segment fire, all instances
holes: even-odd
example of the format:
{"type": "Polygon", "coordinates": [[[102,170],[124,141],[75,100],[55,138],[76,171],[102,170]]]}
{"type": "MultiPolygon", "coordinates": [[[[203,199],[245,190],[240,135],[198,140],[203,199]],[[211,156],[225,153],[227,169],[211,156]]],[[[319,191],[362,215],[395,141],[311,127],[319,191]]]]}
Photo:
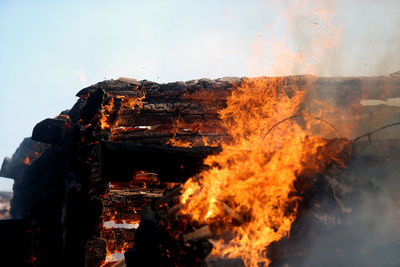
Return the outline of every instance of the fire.
{"type": "Polygon", "coordinates": [[[193,145],[193,143],[189,141],[177,140],[174,135],[173,137],[168,140],[166,144],[168,144],[172,146],[179,147],[192,147],[193,145]]]}
{"type": "MultiPolygon", "coordinates": [[[[108,240],[106,243],[106,253],[105,258],[101,267],[109,266],[110,263],[114,263],[118,261],[123,258],[123,253],[131,248],[132,248],[133,244],[132,242],[126,242],[126,241],[121,244],[113,242],[113,240],[110,244],[108,240]]],[[[131,229],[135,229],[139,226],[139,221],[134,221],[136,222],[124,220],[122,226],[119,222],[115,221],[109,221],[104,223],[103,228],[103,234],[109,235],[111,233],[106,233],[104,231],[111,230],[115,229],[113,227],[131,229]]],[[[112,231],[111,234],[112,236],[117,235],[112,231]]]]}
{"type": "Polygon", "coordinates": [[[296,215],[299,198],[296,194],[294,182],[302,171],[318,170],[319,166],[312,157],[316,157],[318,163],[326,160],[316,153],[327,143],[323,139],[308,135],[307,125],[301,127],[293,120],[288,120],[276,127],[265,137],[266,132],[280,121],[297,113],[305,96],[304,90],[287,93],[283,87],[284,78],[261,78],[257,79],[249,79],[235,89],[227,100],[227,108],[220,112],[220,116],[228,132],[234,139],[231,143],[222,144],[222,153],[210,156],[204,161],[211,168],[186,181],[180,203],[185,205],[181,212],[191,215],[193,220],[201,224],[208,224],[214,232],[225,237],[215,241],[212,255],[220,257],[242,258],[247,266],[257,266],[261,263],[268,265],[270,261],[266,256],[266,249],[272,242],[277,241],[288,235],[296,215]]]}
{"type": "Polygon", "coordinates": [[[172,137],[165,143],[172,146],[179,147],[189,147],[202,146],[219,147],[221,142],[219,141],[221,140],[208,140],[208,138],[204,136],[196,140],[184,140],[176,139],[176,134],[174,131],[173,137],[172,137]]]}
{"type": "Polygon", "coordinates": [[[145,95],[144,93],[140,93],[142,94],[136,97],[122,96],[118,97],[121,99],[122,99],[123,106],[132,109],[132,110],[141,109],[143,108],[143,100],[145,99],[145,95]]]}
{"type": "Polygon", "coordinates": [[[106,257],[101,267],[109,265],[107,264],[109,263],[114,263],[120,260],[124,257],[124,253],[132,247],[132,245],[127,242],[124,242],[121,249],[115,249],[114,251],[110,251],[107,247],[106,250],[106,257]]]}
{"type": "Polygon", "coordinates": [[[110,98],[112,99],[107,104],[103,105],[103,107],[101,113],[102,116],[100,120],[100,125],[102,130],[106,129],[111,127],[108,120],[109,119],[109,115],[112,113],[114,106],[114,98],[110,98]]]}
{"type": "Polygon", "coordinates": [[[102,130],[106,129],[110,129],[114,127],[117,128],[120,124],[119,118],[120,119],[123,108],[139,111],[143,108],[143,100],[145,99],[145,95],[143,92],[138,94],[138,96],[120,96],[110,97],[110,100],[106,102],[103,106],[101,113],[100,124],[102,130]],[[110,115],[114,112],[116,104],[116,99],[120,99],[121,103],[121,107],[119,108],[118,115],[118,120],[114,122],[110,122],[110,115]]]}
{"type": "Polygon", "coordinates": [[[26,158],[25,156],[24,163],[26,165],[30,165],[30,163],[31,165],[30,160],[28,156],[26,158]]]}
{"type": "Polygon", "coordinates": [[[179,147],[188,147],[201,146],[205,146],[218,147],[220,144],[220,140],[210,141],[204,136],[203,135],[200,139],[193,141],[176,139],[176,134],[175,134],[165,143],[172,146],[179,147]]]}

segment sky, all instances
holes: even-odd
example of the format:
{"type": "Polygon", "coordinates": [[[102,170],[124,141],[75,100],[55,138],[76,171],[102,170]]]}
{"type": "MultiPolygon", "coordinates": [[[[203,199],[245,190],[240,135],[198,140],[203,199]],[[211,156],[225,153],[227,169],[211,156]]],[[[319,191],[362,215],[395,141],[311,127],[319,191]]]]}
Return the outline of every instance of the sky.
{"type": "MultiPolygon", "coordinates": [[[[264,0],[199,1],[193,0],[112,0],[63,1],[29,0],[0,0],[0,159],[11,156],[24,137],[29,137],[35,124],[46,118],[54,117],[64,110],[71,108],[77,99],[74,95],[81,89],[105,79],[116,79],[121,76],[160,82],[232,76],[248,76],[302,74],[306,73],[329,76],[387,75],[400,69],[400,19],[398,15],[400,0],[363,0],[341,1],[313,0],[272,1],[264,0]]],[[[0,190],[11,190],[12,180],[0,178],[0,190]]]]}

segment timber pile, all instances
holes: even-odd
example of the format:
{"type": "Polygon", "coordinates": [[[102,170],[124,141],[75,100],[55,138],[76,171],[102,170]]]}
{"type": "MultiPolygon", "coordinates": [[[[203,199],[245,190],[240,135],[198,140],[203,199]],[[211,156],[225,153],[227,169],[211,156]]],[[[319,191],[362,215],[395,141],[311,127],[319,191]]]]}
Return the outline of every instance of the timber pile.
{"type": "MultiPolygon", "coordinates": [[[[77,95],[79,99],[73,107],[53,119],[46,119],[35,126],[31,138],[25,139],[11,159],[5,158],[0,175],[15,179],[14,197],[11,203],[11,218],[22,221],[21,228],[29,229],[32,245],[29,251],[29,266],[47,266],[60,261],[66,266],[99,266],[105,259],[108,248],[120,249],[123,245],[122,238],[132,242],[132,237],[139,246],[149,230],[126,231],[121,229],[104,229],[104,222],[110,220],[138,220],[133,210],[141,211],[142,228],[153,229],[154,225],[168,220],[168,210],[164,210],[154,218],[156,209],[157,197],[161,197],[171,210],[177,199],[164,200],[174,191],[163,183],[184,181],[207,167],[203,163],[203,158],[220,151],[219,144],[230,140],[218,116],[218,111],[226,107],[226,99],[236,87],[248,78],[223,78],[214,80],[205,79],[165,84],[127,79],[104,81],[81,90],[77,95]],[[142,171],[156,174],[161,187],[139,185],[110,188],[110,184],[129,183],[142,171]],[[143,208],[149,204],[151,208],[143,208]]],[[[388,77],[336,78],[319,78],[311,76],[284,77],[280,83],[289,96],[296,90],[310,90],[314,98],[322,100],[335,96],[334,105],[339,108],[366,98],[394,98],[400,89],[400,80],[388,77]]],[[[190,247],[180,247],[182,240],[176,242],[169,235],[174,232],[161,230],[158,232],[171,250],[176,252],[175,257],[170,257],[169,262],[179,262],[190,257],[195,264],[200,264],[211,248],[206,237],[193,241],[190,247]]],[[[384,114],[382,124],[400,114],[398,109],[380,107],[379,113],[364,112],[360,118],[367,129],[372,116],[384,114]]],[[[310,195],[319,195],[315,192],[331,192],[333,198],[332,188],[341,188],[337,182],[325,178],[324,183],[306,187],[310,195]]],[[[180,222],[170,221],[182,237],[195,229],[181,229],[184,219],[180,222]]],[[[277,245],[272,256],[278,260],[290,250],[277,245]]],[[[208,266],[222,265],[221,260],[207,261],[208,266]]],[[[382,159],[374,156],[370,159],[378,167],[382,159]]],[[[310,208],[311,203],[304,203],[304,209],[310,208]]],[[[321,212],[314,218],[324,218],[321,212]]],[[[355,152],[361,146],[357,142],[355,152]]],[[[338,192],[335,197],[346,193],[338,192]]]]}

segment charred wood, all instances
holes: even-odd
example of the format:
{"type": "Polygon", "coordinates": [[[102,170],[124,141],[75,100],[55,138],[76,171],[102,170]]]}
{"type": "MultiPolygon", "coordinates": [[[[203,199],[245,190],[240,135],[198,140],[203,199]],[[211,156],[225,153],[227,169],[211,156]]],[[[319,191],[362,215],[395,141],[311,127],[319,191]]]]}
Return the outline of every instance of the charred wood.
{"type": "Polygon", "coordinates": [[[205,260],[201,267],[243,267],[245,266],[241,258],[232,259],[226,258],[227,259],[220,258],[222,259],[209,259],[205,260]]]}
{"type": "Polygon", "coordinates": [[[34,127],[32,135],[32,140],[49,144],[53,144],[56,145],[61,144],[62,141],[67,127],[67,121],[58,119],[45,119],[34,127]]]}
{"type": "Polygon", "coordinates": [[[102,179],[106,181],[128,181],[132,179],[135,171],[144,171],[158,173],[158,178],[162,181],[184,181],[206,167],[203,163],[203,159],[212,154],[218,153],[221,148],[211,147],[195,147],[191,148],[181,147],[176,147],[160,144],[123,143],[111,142],[101,142],[101,171],[102,179]]]}
{"type": "MultiPolygon", "coordinates": [[[[104,256],[106,253],[106,243],[103,239],[98,237],[94,237],[86,242],[85,247],[85,267],[97,267],[101,265],[104,260],[104,256]]],[[[77,259],[73,259],[70,263],[76,262],[77,259]]]]}
{"type": "Polygon", "coordinates": [[[140,188],[132,188],[134,189],[114,190],[110,190],[107,195],[104,199],[104,210],[103,214],[104,218],[104,221],[129,222],[140,222],[140,214],[142,207],[147,206],[151,204],[152,200],[158,198],[162,196],[162,189],[140,188]]]}
{"type": "Polygon", "coordinates": [[[94,116],[100,112],[102,107],[102,105],[106,96],[106,94],[102,88],[98,88],[92,92],[88,95],[86,103],[82,109],[81,114],[81,116],[80,116],[84,123],[88,124],[89,123],[90,123],[94,116]]]}
{"type": "Polygon", "coordinates": [[[102,236],[106,242],[106,246],[109,252],[114,253],[112,252],[119,251],[125,251],[133,247],[134,243],[134,238],[136,230],[137,229],[117,228],[104,228],[102,231],[102,236]]]}
{"type": "Polygon", "coordinates": [[[15,179],[19,178],[20,179],[25,169],[33,163],[49,146],[49,145],[41,143],[34,141],[30,138],[25,138],[18,148],[10,160],[10,158],[5,158],[2,166],[0,172],[0,176],[15,179]]]}

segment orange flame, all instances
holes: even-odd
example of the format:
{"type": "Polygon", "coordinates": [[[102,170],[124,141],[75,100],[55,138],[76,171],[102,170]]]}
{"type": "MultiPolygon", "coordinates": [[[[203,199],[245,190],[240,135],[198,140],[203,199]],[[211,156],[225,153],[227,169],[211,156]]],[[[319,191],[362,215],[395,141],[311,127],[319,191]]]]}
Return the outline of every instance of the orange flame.
{"type": "Polygon", "coordinates": [[[145,95],[146,94],[142,93],[138,95],[140,96],[135,97],[131,96],[115,96],[115,98],[121,99],[122,105],[118,113],[118,120],[114,123],[110,123],[109,118],[110,116],[113,112],[115,104],[115,100],[114,97],[111,97],[111,100],[107,103],[103,105],[103,108],[101,112],[102,117],[100,119],[100,125],[102,130],[107,129],[109,129],[113,127],[118,127],[120,124],[120,118],[124,107],[133,110],[140,110],[142,109],[144,104],[143,101],[145,99],[145,95]]]}
{"type": "Polygon", "coordinates": [[[25,165],[30,165],[31,163],[30,164],[30,159],[27,155],[27,157],[25,157],[24,162],[25,165]]]}
{"type": "Polygon", "coordinates": [[[103,105],[103,108],[101,112],[102,118],[101,116],[100,123],[101,129],[103,130],[111,127],[108,120],[110,114],[111,114],[114,107],[114,98],[111,98],[110,102],[107,104],[103,105]]]}
{"type": "Polygon", "coordinates": [[[192,147],[193,145],[193,143],[189,141],[180,140],[176,139],[175,134],[173,137],[168,140],[166,144],[168,144],[172,146],[179,147],[192,147]]]}
{"type": "Polygon", "coordinates": [[[179,117],[174,124],[173,127],[173,136],[165,143],[172,146],[181,147],[191,147],[193,146],[193,142],[185,140],[182,140],[176,139],[176,136],[180,129],[184,124],[185,123],[181,121],[179,117]]]}
{"type": "Polygon", "coordinates": [[[184,206],[182,212],[190,214],[196,222],[212,225],[217,233],[228,232],[232,235],[230,239],[220,239],[215,242],[212,254],[219,257],[241,257],[247,266],[256,266],[260,263],[270,264],[265,254],[268,245],[288,235],[292,223],[296,217],[298,197],[294,196],[295,189],[293,183],[300,172],[306,167],[308,171],[319,166],[307,166],[308,159],[316,155],[318,148],[324,145],[325,141],[316,137],[310,137],[295,121],[287,121],[284,126],[275,127],[265,138],[265,133],[279,121],[296,113],[304,98],[304,92],[298,91],[291,97],[283,90],[283,78],[260,78],[258,79],[249,79],[234,91],[227,101],[228,107],[220,112],[220,116],[233,140],[230,144],[222,144],[222,153],[208,157],[204,162],[212,168],[185,182],[181,202],[184,206]]]}
{"type": "Polygon", "coordinates": [[[143,101],[145,98],[146,97],[144,93],[142,93],[141,96],[134,97],[124,96],[119,96],[118,98],[122,99],[123,103],[123,106],[129,108],[133,110],[142,109],[144,104],[143,101]]]}

